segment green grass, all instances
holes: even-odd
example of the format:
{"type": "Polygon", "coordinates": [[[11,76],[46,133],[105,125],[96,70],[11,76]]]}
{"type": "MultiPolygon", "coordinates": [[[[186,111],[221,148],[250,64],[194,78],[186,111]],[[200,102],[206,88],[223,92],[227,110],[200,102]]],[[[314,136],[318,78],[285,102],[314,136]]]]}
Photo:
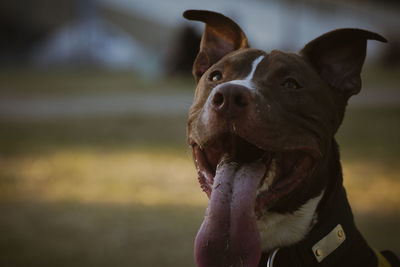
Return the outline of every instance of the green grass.
{"type": "Polygon", "coordinates": [[[203,209],[183,206],[158,206],[154,207],[137,205],[89,204],[62,202],[64,203],[0,203],[0,227],[1,231],[0,240],[0,266],[7,266],[95,266],[102,267],[117,266],[121,267],[128,266],[148,267],[157,266],[193,266],[193,241],[203,214],[203,209]]]}
{"type": "Polygon", "coordinates": [[[345,118],[337,134],[337,140],[341,149],[342,157],[347,160],[354,159],[368,159],[383,162],[391,162],[400,160],[400,142],[398,141],[400,134],[400,107],[387,108],[383,107],[378,108],[349,108],[346,113],[345,118]]]}
{"type": "Polygon", "coordinates": [[[389,67],[385,68],[374,65],[367,65],[362,72],[362,80],[364,88],[362,89],[365,90],[378,89],[383,91],[383,92],[387,89],[400,89],[399,83],[400,67],[394,67],[389,68],[389,67]]]}
{"type": "MultiPolygon", "coordinates": [[[[45,69],[41,70],[31,69],[0,69],[0,94],[22,95],[26,97],[30,96],[51,95],[75,95],[97,93],[140,92],[147,93],[152,92],[183,91],[192,91],[195,86],[192,76],[176,77],[164,77],[158,78],[139,76],[136,72],[122,71],[117,71],[113,72],[100,70],[80,69],[45,69]]],[[[372,65],[365,67],[362,73],[363,90],[369,91],[377,88],[383,93],[387,90],[399,88],[398,79],[400,72],[400,68],[396,68],[386,69],[372,65]]]]}
{"type": "Polygon", "coordinates": [[[78,69],[51,69],[41,70],[29,69],[25,70],[17,69],[0,70],[0,94],[24,95],[24,97],[46,95],[73,95],[126,92],[144,92],[142,93],[177,91],[192,91],[195,85],[192,77],[165,77],[158,79],[140,76],[137,73],[125,71],[124,72],[118,71],[114,72],[98,70],[78,69]]]}
{"type": "Polygon", "coordinates": [[[140,116],[96,117],[77,119],[50,120],[16,121],[1,121],[0,126],[0,155],[18,154],[43,152],[72,147],[85,147],[99,149],[122,149],[142,147],[150,148],[162,146],[175,147],[181,148],[186,146],[185,138],[186,130],[186,113],[179,116],[140,116]]]}

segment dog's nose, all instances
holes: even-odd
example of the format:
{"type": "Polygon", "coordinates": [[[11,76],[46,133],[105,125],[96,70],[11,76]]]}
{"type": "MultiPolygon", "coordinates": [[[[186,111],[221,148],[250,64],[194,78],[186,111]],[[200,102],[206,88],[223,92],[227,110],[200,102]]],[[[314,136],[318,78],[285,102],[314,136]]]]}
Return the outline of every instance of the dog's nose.
{"type": "Polygon", "coordinates": [[[246,110],[251,102],[251,94],[250,90],[246,87],[241,85],[230,84],[226,84],[216,89],[211,99],[211,105],[214,110],[218,113],[229,113],[232,117],[232,115],[236,115],[246,110]]]}

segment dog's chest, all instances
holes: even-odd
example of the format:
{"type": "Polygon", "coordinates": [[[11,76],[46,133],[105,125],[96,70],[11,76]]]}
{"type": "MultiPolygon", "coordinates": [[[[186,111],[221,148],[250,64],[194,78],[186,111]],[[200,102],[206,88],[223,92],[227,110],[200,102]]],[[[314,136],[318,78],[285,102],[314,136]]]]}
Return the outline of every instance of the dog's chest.
{"type": "Polygon", "coordinates": [[[306,235],[316,223],[316,208],[323,195],[323,192],[318,196],[311,199],[294,212],[285,214],[273,212],[268,212],[257,221],[258,228],[260,232],[262,243],[263,251],[270,251],[275,248],[280,247],[288,246],[296,243],[303,239],[306,235]]]}

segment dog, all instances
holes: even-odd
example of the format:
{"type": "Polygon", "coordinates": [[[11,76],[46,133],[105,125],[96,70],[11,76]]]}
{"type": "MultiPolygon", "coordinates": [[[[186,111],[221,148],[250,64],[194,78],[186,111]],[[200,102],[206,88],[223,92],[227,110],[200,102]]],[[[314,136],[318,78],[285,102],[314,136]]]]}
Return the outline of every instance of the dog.
{"type": "Polygon", "coordinates": [[[197,84],[193,103],[189,111],[187,130],[188,141],[191,147],[200,185],[209,198],[206,215],[195,239],[195,260],[198,266],[244,266],[248,267],[261,266],[400,266],[398,259],[389,251],[379,252],[370,248],[356,227],[342,182],[342,175],[338,146],[334,137],[343,119],[349,97],[358,93],[361,88],[360,74],[366,54],[367,40],[387,41],[380,34],[358,29],[340,29],[329,32],[308,43],[298,54],[274,50],[269,53],[256,49],[250,48],[245,34],[235,22],[222,14],[201,10],[186,10],[183,15],[186,19],[204,22],[205,28],[200,44],[200,49],[193,65],[193,74],[197,84]]]}

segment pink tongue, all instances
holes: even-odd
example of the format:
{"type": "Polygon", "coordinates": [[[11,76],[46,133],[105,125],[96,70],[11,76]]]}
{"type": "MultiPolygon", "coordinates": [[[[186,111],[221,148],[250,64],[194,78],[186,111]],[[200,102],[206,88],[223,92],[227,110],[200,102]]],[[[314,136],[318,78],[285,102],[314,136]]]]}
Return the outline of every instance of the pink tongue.
{"type": "Polygon", "coordinates": [[[195,242],[195,258],[198,266],[202,267],[206,267],[216,266],[220,267],[229,266],[244,266],[249,267],[258,266],[261,254],[261,249],[260,238],[256,223],[256,218],[254,210],[255,206],[256,192],[259,184],[265,173],[266,169],[265,164],[259,163],[250,163],[239,166],[237,164],[227,162],[221,164],[217,169],[206,216],[197,235],[195,242]]]}

